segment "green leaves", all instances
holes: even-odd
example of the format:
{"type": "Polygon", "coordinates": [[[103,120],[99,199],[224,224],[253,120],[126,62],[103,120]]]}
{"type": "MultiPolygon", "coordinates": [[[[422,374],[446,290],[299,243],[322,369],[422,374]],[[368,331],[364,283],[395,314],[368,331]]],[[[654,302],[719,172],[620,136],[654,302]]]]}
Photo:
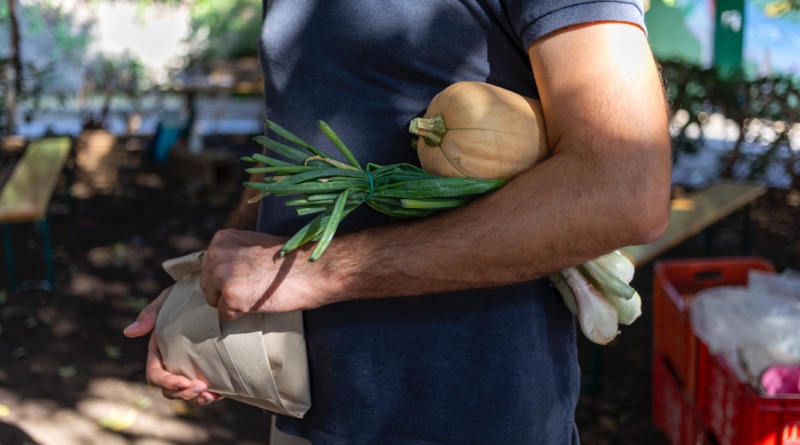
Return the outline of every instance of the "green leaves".
{"type": "Polygon", "coordinates": [[[264,196],[271,193],[277,196],[302,195],[284,202],[288,206],[294,206],[299,215],[319,214],[295,234],[283,247],[280,253],[282,257],[309,242],[318,242],[308,261],[317,261],[330,244],[342,220],[351,212],[366,202],[373,209],[398,219],[427,217],[467,204],[480,195],[490,192],[504,185],[507,181],[464,178],[445,178],[429,174],[415,165],[395,164],[387,166],[368,164],[365,172],[348,148],[328,125],[321,121],[316,122],[319,128],[348,161],[349,165],[340,162],[273,122],[267,121],[268,127],[284,139],[309,152],[260,136],[256,137],[255,141],[274,153],[289,160],[288,162],[257,154],[242,159],[249,162],[263,163],[268,166],[247,169],[247,173],[265,173],[264,183],[246,182],[245,186],[262,191],[264,196]]]}

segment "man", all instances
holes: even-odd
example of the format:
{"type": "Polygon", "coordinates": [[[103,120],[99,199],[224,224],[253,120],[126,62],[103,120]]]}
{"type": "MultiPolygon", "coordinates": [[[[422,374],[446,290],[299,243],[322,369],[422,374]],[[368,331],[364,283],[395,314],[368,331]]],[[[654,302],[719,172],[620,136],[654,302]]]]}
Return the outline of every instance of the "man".
{"type": "MultiPolygon", "coordinates": [[[[303,420],[278,417],[278,429],[318,444],[490,444],[574,444],[578,441],[573,419],[579,388],[574,319],[545,278],[547,274],[626,246],[652,242],[662,235],[668,221],[670,157],[666,107],[659,77],[643,29],[643,8],[640,2],[471,0],[378,2],[354,1],[303,2],[275,0],[269,2],[260,45],[268,117],[318,147],[330,147],[313,123],[322,118],[337,132],[362,163],[417,162],[406,124],[424,111],[432,96],[456,81],[479,80],[541,99],[552,157],[530,169],[499,190],[464,207],[433,218],[395,225],[364,206],[347,217],[321,260],[310,264],[308,247],[282,260],[276,256],[281,244],[305,223],[275,196],[262,200],[258,231],[219,231],[211,243],[203,265],[202,286],[210,303],[228,320],[249,312],[303,310],[311,375],[313,406],[303,420]]],[[[203,405],[214,399],[202,383],[164,372],[155,342],[151,341],[147,378],[168,396],[203,405]]],[[[125,332],[131,336],[149,333],[167,290],[125,332]]]]}

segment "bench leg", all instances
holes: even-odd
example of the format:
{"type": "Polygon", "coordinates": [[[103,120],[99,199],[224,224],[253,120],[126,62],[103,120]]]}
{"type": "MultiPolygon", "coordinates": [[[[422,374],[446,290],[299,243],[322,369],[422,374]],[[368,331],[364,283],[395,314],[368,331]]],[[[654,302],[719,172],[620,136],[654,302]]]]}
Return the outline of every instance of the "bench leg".
{"type": "Polygon", "coordinates": [[[47,278],[51,289],[45,289],[47,290],[52,290],[55,285],[55,276],[53,258],[50,238],[48,221],[46,217],[44,220],[37,223],[41,232],[43,243],[44,257],[47,269],[47,278]]]}
{"type": "Polygon", "coordinates": [[[76,159],[75,149],[71,149],[66,163],[67,167],[65,174],[65,190],[67,201],[68,213],[72,214],[74,203],[74,199],[71,193],[71,187],[74,181],[74,178],[76,166],[76,159]]]}
{"type": "Polygon", "coordinates": [[[3,240],[7,266],[7,270],[10,290],[14,291],[16,287],[14,265],[13,261],[12,248],[10,234],[10,227],[6,224],[2,224],[3,240]]]}

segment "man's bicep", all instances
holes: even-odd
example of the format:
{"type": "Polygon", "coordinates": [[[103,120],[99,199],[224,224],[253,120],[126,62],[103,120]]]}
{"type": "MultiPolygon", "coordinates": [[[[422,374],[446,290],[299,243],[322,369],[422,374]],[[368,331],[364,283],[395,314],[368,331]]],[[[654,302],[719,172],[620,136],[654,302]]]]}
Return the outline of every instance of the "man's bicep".
{"type": "Polygon", "coordinates": [[[640,28],[630,24],[606,22],[572,26],[550,34],[533,43],[528,50],[543,108],[550,147],[556,150],[590,150],[605,145],[588,142],[612,141],[631,141],[633,146],[650,146],[668,150],[667,111],[660,77],[644,33],[640,28]]]}

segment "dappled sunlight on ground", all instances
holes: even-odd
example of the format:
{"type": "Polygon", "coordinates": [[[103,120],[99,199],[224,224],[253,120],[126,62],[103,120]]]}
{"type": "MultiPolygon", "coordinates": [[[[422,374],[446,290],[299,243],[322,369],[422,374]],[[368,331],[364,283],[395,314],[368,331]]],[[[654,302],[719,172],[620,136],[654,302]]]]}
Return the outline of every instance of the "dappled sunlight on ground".
{"type": "MultiPolygon", "coordinates": [[[[51,202],[49,219],[55,260],[56,284],[53,293],[35,289],[18,295],[6,290],[5,259],[0,257],[0,443],[12,445],[144,445],[187,444],[250,445],[267,444],[270,418],[259,409],[226,400],[201,408],[163,398],[159,389],[146,385],[144,366],[148,338],[126,339],[120,332],[172,281],[160,266],[163,261],[205,247],[238,200],[240,186],[225,183],[221,192],[209,192],[186,186],[186,181],[173,176],[168,166],[153,165],[144,152],[117,150],[118,182],[105,193],[87,184],[90,194],[70,202],[66,194],[67,183],[63,176],[51,202]]],[[[19,281],[41,279],[46,276],[39,234],[27,224],[14,227],[12,243],[19,281]]],[[[0,181],[11,171],[19,154],[0,153],[0,181]]]]}
{"type": "MultiPolygon", "coordinates": [[[[5,260],[0,256],[0,443],[18,445],[176,445],[265,445],[269,435],[269,417],[257,408],[226,400],[201,408],[164,399],[159,390],[147,385],[144,372],[147,338],[127,339],[120,332],[173,280],[161,269],[161,262],[205,247],[238,201],[242,178],[236,178],[213,192],[204,192],[174,176],[168,166],[153,165],[142,152],[121,151],[117,186],[111,194],[94,193],[69,205],[63,179],[53,198],[49,215],[57,282],[53,292],[35,290],[16,295],[6,290],[5,260]]],[[[600,367],[598,394],[583,393],[575,416],[584,445],[666,444],[650,421],[652,318],[652,269],[648,267],[637,273],[635,284],[644,301],[644,316],[595,357],[594,347],[578,334],[580,359],[587,386],[593,365],[600,367]]],[[[800,192],[772,189],[752,207],[751,240],[753,254],[766,256],[778,266],[800,269],[800,192]]],[[[39,236],[31,226],[15,226],[13,243],[19,281],[46,277],[39,236]]],[[[742,216],[735,213],[713,228],[713,255],[737,255],[741,253],[742,216]]],[[[688,240],[666,256],[701,256],[703,252],[697,238],[688,240]]],[[[0,153],[0,183],[13,167],[14,158],[0,153]]]]}
{"type": "Polygon", "coordinates": [[[0,422],[17,427],[41,445],[115,445],[196,444],[232,442],[238,444],[248,443],[253,445],[267,442],[235,441],[236,435],[231,429],[201,422],[203,411],[186,403],[165,400],[158,389],[145,384],[128,382],[114,378],[91,379],[74,407],[63,407],[48,399],[27,399],[8,389],[0,389],[0,422]]]}

